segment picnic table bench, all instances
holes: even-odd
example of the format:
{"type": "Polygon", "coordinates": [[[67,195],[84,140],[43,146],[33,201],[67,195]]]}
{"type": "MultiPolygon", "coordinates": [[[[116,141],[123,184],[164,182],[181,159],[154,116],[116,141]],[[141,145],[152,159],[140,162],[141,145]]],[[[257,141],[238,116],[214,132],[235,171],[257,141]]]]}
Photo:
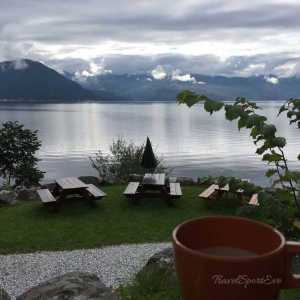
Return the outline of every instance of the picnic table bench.
{"type": "Polygon", "coordinates": [[[248,204],[251,205],[259,205],[258,200],[258,194],[253,194],[248,204]]]}
{"type": "Polygon", "coordinates": [[[169,186],[169,193],[171,198],[176,198],[176,199],[180,198],[181,195],[182,197],[182,193],[180,183],[170,183],[169,186]]]}
{"type": "Polygon", "coordinates": [[[77,178],[73,177],[63,178],[55,179],[56,184],[52,192],[48,189],[42,189],[37,191],[39,196],[43,202],[44,205],[47,206],[53,205],[53,212],[58,212],[62,204],[71,203],[82,202],[86,202],[93,208],[97,205],[93,202],[103,197],[107,196],[105,193],[92,184],[86,184],[77,178]],[[58,199],[54,198],[58,196],[58,199]]]}
{"type": "Polygon", "coordinates": [[[141,186],[139,182],[129,182],[129,183],[125,190],[123,194],[127,196],[128,197],[134,197],[134,195],[138,192],[138,188],[141,186]]]}

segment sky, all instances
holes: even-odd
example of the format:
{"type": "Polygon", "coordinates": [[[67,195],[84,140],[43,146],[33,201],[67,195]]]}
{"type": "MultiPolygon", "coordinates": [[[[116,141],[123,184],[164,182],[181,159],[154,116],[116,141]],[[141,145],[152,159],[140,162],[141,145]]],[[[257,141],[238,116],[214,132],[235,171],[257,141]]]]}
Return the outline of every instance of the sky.
{"type": "Polygon", "coordinates": [[[216,0],[98,0],[0,0],[0,61],[27,59],[37,60],[58,71],[76,72],[78,78],[110,73],[115,74],[133,74],[148,73],[154,79],[161,79],[169,75],[192,80],[191,74],[234,76],[250,76],[259,74],[274,75],[281,77],[300,76],[300,0],[236,0],[232,1],[216,0]]]}

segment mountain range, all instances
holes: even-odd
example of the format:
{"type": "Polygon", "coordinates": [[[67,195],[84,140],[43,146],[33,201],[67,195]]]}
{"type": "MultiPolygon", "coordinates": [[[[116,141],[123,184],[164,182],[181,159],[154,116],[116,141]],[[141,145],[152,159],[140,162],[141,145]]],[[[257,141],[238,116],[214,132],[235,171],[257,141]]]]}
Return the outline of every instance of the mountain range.
{"type": "Polygon", "coordinates": [[[300,79],[296,76],[288,78],[279,78],[275,75],[260,75],[248,77],[236,77],[214,76],[195,74],[189,74],[189,76],[166,76],[162,79],[155,79],[149,74],[123,74],[119,75],[113,74],[98,75],[94,76],[78,77],[75,73],[65,72],[61,74],[39,62],[26,59],[19,61],[7,61],[0,63],[0,99],[17,100],[24,101],[28,100],[51,101],[122,101],[128,100],[151,101],[176,101],[176,95],[183,90],[190,90],[217,100],[233,100],[238,97],[244,97],[250,100],[286,100],[290,98],[296,98],[300,97],[300,79]]]}
{"type": "Polygon", "coordinates": [[[112,100],[116,101],[125,100],[130,100],[128,97],[120,96],[112,92],[102,91],[92,91],[85,88],[73,81],[69,79],[50,68],[39,62],[26,59],[19,61],[7,61],[0,63],[0,99],[26,101],[26,100],[49,101],[59,101],[63,102],[70,101],[85,101],[90,100],[94,101],[101,100],[105,101],[112,100]]]}
{"type": "MultiPolygon", "coordinates": [[[[84,81],[77,81],[85,88],[111,91],[137,100],[146,101],[175,101],[177,94],[183,90],[189,90],[199,94],[203,94],[213,99],[223,101],[236,99],[238,97],[244,97],[249,100],[286,100],[290,98],[296,98],[300,97],[300,78],[296,77],[284,78],[278,78],[274,75],[270,74],[269,76],[262,75],[247,77],[235,77],[213,76],[194,74],[189,74],[193,81],[183,81],[174,79],[170,76],[156,81],[147,74],[132,75],[126,74],[120,75],[106,74],[91,77],[87,77],[84,81]]],[[[71,73],[65,73],[66,77],[76,81],[76,76],[71,73]]]]}

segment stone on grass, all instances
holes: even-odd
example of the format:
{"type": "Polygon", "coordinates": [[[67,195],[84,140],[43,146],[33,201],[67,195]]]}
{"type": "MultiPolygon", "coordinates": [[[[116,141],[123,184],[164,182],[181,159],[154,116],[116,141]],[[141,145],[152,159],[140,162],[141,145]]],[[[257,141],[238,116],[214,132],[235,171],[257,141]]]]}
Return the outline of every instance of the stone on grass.
{"type": "Polygon", "coordinates": [[[0,300],[11,300],[11,298],[7,292],[0,286],[0,300]]]}
{"type": "Polygon", "coordinates": [[[100,184],[105,186],[106,185],[117,185],[122,183],[122,180],[116,177],[110,177],[112,178],[108,178],[104,180],[102,180],[100,184]]]}
{"type": "Polygon", "coordinates": [[[19,191],[18,196],[17,195],[18,200],[25,201],[36,199],[40,198],[39,197],[37,190],[39,190],[42,188],[38,187],[35,187],[31,188],[26,188],[19,191]]]}
{"type": "Polygon", "coordinates": [[[174,260],[173,249],[174,248],[170,247],[156,253],[151,257],[149,259],[146,264],[146,266],[154,265],[161,269],[175,270],[174,260]]]}
{"type": "Polygon", "coordinates": [[[193,179],[189,177],[177,177],[176,181],[174,182],[179,183],[180,183],[181,186],[193,186],[195,183],[193,179]]]}
{"type": "Polygon", "coordinates": [[[176,276],[176,272],[175,268],[174,259],[173,249],[174,248],[170,247],[156,253],[148,259],[147,263],[146,264],[138,274],[145,268],[152,266],[157,268],[163,271],[169,271],[175,276],[176,276]]]}
{"type": "Polygon", "coordinates": [[[2,190],[4,191],[0,191],[0,203],[5,204],[15,204],[17,201],[16,196],[17,198],[17,194],[13,191],[2,190]]]}
{"type": "Polygon", "coordinates": [[[77,178],[86,184],[88,184],[99,185],[100,183],[100,182],[98,178],[94,176],[82,176],[77,178]]]}
{"type": "Polygon", "coordinates": [[[129,177],[129,182],[141,182],[143,179],[144,175],[138,174],[130,174],[129,177]]]}
{"type": "Polygon", "coordinates": [[[98,277],[94,274],[85,273],[81,272],[72,272],[59,276],[55,277],[30,289],[15,299],[20,300],[87,300],[99,300],[103,299],[120,300],[119,294],[113,291],[111,287],[108,287],[100,281],[98,277]]]}
{"type": "Polygon", "coordinates": [[[53,191],[54,187],[55,187],[56,183],[50,183],[42,185],[42,187],[40,188],[45,189],[49,189],[49,191],[53,191]]]}

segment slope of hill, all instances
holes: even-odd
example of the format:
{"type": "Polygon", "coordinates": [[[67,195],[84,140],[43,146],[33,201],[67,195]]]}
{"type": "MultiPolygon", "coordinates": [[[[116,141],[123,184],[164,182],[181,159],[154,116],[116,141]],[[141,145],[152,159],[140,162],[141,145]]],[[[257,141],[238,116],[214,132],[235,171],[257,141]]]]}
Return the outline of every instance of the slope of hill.
{"type": "Polygon", "coordinates": [[[31,60],[25,59],[20,61],[7,61],[0,63],[0,99],[17,100],[59,101],[73,101],[96,100],[124,100],[124,97],[121,97],[113,93],[95,93],[82,87],[82,86],[75,82],[68,79],[52,69],[47,67],[41,63],[31,60]]]}

